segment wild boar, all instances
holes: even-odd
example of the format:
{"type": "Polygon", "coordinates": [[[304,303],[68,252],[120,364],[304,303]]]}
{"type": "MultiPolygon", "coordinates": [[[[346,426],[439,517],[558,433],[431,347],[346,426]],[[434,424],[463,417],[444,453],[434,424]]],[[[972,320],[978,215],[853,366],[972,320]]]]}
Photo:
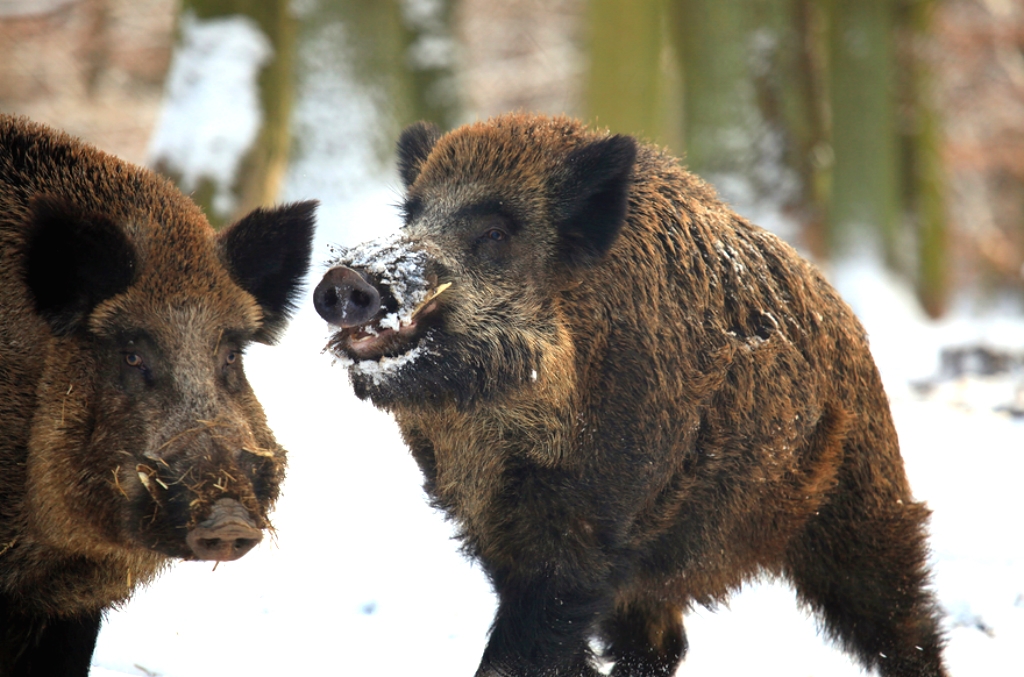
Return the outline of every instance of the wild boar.
{"type": "Polygon", "coordinates": [[[715,605],[751,578],[783,577],[820,620],[827,635],[865,666],[887,676],[943,676],[937,605],[926,585],[926,507],[911,497],[886,397],[862,326],[820,272],[781,240],[735,214],[701,181],[664,152],[626,136],[591,131],[573,119],[511,114],[443,133],[423,123],[407,129],[398,142],[399,172],[406,187],[400,235],[342,251],[313,294],[317,311],[336,329],[328,345],[348,369],[356,394],[391,412],[424,475],[427,495],[457,523],[465,550],[486,570],[500,602],[477,676],[595,676],[593,645],[614,663],[611,675],[673,675],[687,648],[681,612],[695,604],[715,605]]]}
{"type": "Polygon", "coordinates": [[[313,201],[255,211],[217,235],[197,206],[164,179],[105,154],[58,131],[16,117],[0,116],[0,503],[0,675],[86,675],[104,610],[128,598],[137,586],[150,580],[173,558],[226,561],[239,558],[260,541],[285,472],[285,452],[275,440],[242,370],[242,354],[252,341],[272,343],[284,329],[308,268],[316,207],[313,201]]]}

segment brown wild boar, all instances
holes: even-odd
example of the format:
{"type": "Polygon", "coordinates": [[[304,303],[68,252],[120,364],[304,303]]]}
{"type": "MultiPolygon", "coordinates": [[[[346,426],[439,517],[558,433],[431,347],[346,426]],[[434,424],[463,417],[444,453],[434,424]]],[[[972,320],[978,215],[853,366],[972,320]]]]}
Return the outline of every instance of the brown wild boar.
{"type": "Polygon", "coordinates": [[[86,675],[104,609],[128,598],[136,586],[152,579],[171,558],[225,560],[240,558],[260,540],[284,474],[285,452],[276,442],[242,370],[242,354],[250,341],[272,343],[283,330],[308,268],[316,203],[309,202],[253,212],[218,235],[195,205],[164,179],[105,154],[62,133],[17,117],[0,116],[0,549],[0,675],[86,675]]]}
{"type": "Polygon", "coordinates": [[[628,138],[590,131],[574,120],[517,114],[469,125],[443,135],[423,123],[405,131],[398,144],[400,174],[407,189],[401,235],[342,252],[313,294],[317,311],[337,329],[329,346],[347,364],[355,392],[393,414],[425,477],[428,496],[457,523],[466,552],[483,564],[500,602],[477,676],[594,676],[592,645],[614,664],[612,675],[673,675],[687,648],[681,612],[694,604],[715,605],[748,580],[764,576],[787,578],[833,640],[866,667],[887,676],[943,676],[937,605],[926,587],[926,507],[912,499],[885,395],[861,325],[821,274],[776,237],[738,217],[702,182],[661,151],[628,138]]]}

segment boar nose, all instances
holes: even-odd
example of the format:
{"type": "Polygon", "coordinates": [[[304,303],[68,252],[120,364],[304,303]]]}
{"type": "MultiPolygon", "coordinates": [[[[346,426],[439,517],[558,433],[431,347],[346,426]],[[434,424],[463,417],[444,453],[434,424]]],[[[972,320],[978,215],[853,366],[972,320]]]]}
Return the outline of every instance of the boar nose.
{"type": "Polygon", "coordinates": [[[203,560],[232,561],[242,557],[262,540],[262,531],[256,527],[247,510],[235,499],[223,498],[216,501],[207,519],[190,530],[186,538],[187,543],[197,558],[203,560]]]}
{"type": "Polygon", "coordinates": [[[314,291],[314,305],[317,312],[331,324],[341,327],[356,327],[367,323],[376,316],[381,306],[380,292],[373,286],[358,272],[350,268],[339,266],[328,271],[314,291]]]}

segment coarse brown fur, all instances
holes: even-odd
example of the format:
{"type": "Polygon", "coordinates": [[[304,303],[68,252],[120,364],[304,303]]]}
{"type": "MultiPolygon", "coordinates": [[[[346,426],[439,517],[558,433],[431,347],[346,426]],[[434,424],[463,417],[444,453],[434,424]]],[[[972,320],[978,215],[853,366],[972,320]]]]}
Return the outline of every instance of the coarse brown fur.
{"type": "MultiPolygon", "coordinates": [[[[887,400],[861,325],[820,272],[780,239],[744,220],[719,201],[711,188],[659,149],[587,129],[575,120],[515,114],[459,128],[445,135],[423,124],[408,129],[399,142],[400,171],[407,187],[403,241],[429,258],[424,274],[439,283],[451,282],[414,341],[423,354],[384,378],[370,379],[355,367],[350,371],[357,394],[392,412],[425,476],[428,495],[457,522],[467,552],[483,564],[499,597],[498,612],[478,675],[595,675],[588,640],[597,639],[617,675],[672,675],[687,648],[681,613],[693,604],[715,605],[748,580],[764,576],[786,577],[832,639],[882,675],[943,675],[937,606],[926,588],[926,508],[911,497],[887,400]]],[[[331,346],[359,364],[350,330],[338,333],[331,346]]],[[[400,342],[386,346],[385,360],[410,347],[400,342]]],[[[388,283],[365,273],[387,295],[388,283]]]]}
{"type": "Polygon", "coordinates": [[[244,505],[256,528],[265,528],[284,472],[285,452],[275,440],[241,369],[241,353],[249,341],[271,342],[282,331],[308,265],[313,225],[312,202],[255,212],[221,234],[216,235],[197,206],[164,179],[105,154],[62,133],[19,118],[0,116],[0,473],[0,675],[86,674],[102,610],[128,598],[137,586],[151,580],[172,557],[193,558],[184,534],[207,516],[214,501],[227,497],[244,505]]]}

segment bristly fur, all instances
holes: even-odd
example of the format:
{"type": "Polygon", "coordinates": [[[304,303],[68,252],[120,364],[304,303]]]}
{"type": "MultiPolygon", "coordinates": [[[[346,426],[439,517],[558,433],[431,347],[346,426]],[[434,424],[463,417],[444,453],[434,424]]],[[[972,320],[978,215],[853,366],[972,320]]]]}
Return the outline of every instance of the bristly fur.
{"type": "Polygon", "coordinates": [[[823,276],[784,242],[731,212],[707,185],[655,147],[588,129],[575,120],[516,114],[462,127],[443,135],[418,125],[399,141],[400,171],[407,186],[405,241],[428,256],[424,276],[450,284],[418,340],[424,355],[376,382],[351,373],[358,394],[391,411],[423,472],[430,499],[457,523],[466,552],[481,562],[498,593],[499,607],[478,676],[594,676],[589,647],[595,638],[615,665],[613,676],[673,675],[687,648],[680,612],[693,604],[716,605],[745,581],[765,575],[786,577],[832,638],[868,668],[887,676],[943,676],[937,605],[926,587],[926,508],[911,496],[886,398],[863,329],[823,276]]]}
{"type": "Polygon", "coordinates": [[[0,433],[0,675],[86,676],[103,611],[130,596],[134,588],[151,580],[173,557],[197,557],[185,538],[219,498],[233,499],[249,514],[255,529],[265,528],[284,474],[285,451],[276,443],[242,369],[242,353],[250,340],[272,341],[283,329],[309,264],[314,202],[259,210],[218,236],[196,205],[161,177],[113,158],[60,132],[18,117],[0,117],[0,433]]]}

